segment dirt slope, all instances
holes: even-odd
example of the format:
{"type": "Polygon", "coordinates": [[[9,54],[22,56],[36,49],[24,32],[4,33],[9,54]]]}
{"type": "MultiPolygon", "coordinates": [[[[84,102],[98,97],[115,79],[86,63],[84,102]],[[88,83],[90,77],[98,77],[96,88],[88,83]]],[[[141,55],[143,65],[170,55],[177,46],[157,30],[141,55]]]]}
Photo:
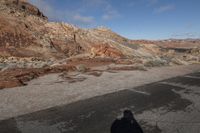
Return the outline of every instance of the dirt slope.
{"type": "Polygon", "coordinates": [[[171,40],[157,41],[135,40],[130,40],[121,36],[107,28],[103,27],[100,27],[92,29],[83,29],[70,24],[64,23],[49,22],[47,17],[36,7],[32,5],[25,0],[19,0],[18,4],[16,0],[1,0],[0,3],[0,82],[0,88],[10,87],[15,85],[10,85],[9,81],[17,81],[13,84],[23,85],[21,78],[30,79],[29,76],[33,77],[37,77],[46,73],[68,71],[67,69],[73,69],[82,64],[86,67],[90,66],[94,67],[95,66],[112,64],[135,65],[139,64],[142,68],[147,67],[170,65],[183,65],[194,63],[199,63],[200,59],[200,40],[171,40]],[[21,75],[19,70],[27,70],[25,75],[21,75]],[[45,71],[50,69],[52,71],[45,71]]]}

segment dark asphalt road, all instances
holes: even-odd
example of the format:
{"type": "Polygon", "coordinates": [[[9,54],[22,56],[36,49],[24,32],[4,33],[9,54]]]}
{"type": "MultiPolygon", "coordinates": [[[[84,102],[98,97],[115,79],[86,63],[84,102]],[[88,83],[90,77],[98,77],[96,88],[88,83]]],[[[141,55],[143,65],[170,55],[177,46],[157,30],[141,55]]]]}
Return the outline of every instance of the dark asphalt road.
{"type": "Polygon", "coordinates": [[[163,81],[143,86],[109,94],[74,103],[69,105],[60,106],[37,112],[2,121],[0,121],[0,133],[109,133],[111,124],[116,117],[120,116],[124,109],[131,109],[134,113],[136,118],[145,132],[148,133],[200,133],[200,72],[188,75],[182,77],[178,77],[163,81]]]}

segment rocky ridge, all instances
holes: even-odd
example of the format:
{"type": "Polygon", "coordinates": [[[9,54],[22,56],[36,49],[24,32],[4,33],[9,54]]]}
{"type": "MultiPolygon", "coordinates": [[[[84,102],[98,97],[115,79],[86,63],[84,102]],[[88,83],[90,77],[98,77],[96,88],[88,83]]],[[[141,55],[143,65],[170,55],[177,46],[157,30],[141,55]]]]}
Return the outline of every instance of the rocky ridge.
{"type": "MultiPolygon", "coordinates": [[[[71,70],[76,70],[80,64],[84,64],[85,66],[90,67],[113,64],[122,65],[133,65],[144,67],[150,67],[168,65],[184,65],[194,63],[199,63],[200,59],[200,40],[169,40],[157,41],[135,40],[130,40],[121,36],[107,28],[103,27],[100,27],[92,29],[83,29],[73,25],[65,23],[49,22],[47,17],[36,7],[32,5],[25,0],[19,0],[19,3],[15,0],[1,0],[0,3],[0,74],[0,88],[6,88],[5,83],[9,83],[10,79],[16,79],[17,84],[23,83],[21,80],[15,77],[23,77],[23,73],[21,76],[18,70],[26,69],[26,78],[29,73],[37,73],[35,77],[39,76],[41,74],[52,72],[61,72],[71,70]]],[[[133,67],[128,66],[129,69],[133,67]]]]}

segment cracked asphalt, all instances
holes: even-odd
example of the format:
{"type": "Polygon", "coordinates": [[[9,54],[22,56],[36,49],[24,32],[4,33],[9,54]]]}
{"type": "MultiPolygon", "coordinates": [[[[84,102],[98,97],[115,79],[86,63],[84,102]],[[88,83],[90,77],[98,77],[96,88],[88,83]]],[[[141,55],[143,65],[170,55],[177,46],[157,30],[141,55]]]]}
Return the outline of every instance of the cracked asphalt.
{"type": "Polygon", "coordinates": [[[173,78],[166,80],[142,86],[100,96],[66,105],[59,106],[25,115],[12,118],[6,120],[0,121],[0,132],[3,133],[109,133],[111,124],[116,118],[120,116],[124,109],[128,109],[132,110],[135,116],[145,133],[200,133],[200,72],[179,77],[173,78]]]}

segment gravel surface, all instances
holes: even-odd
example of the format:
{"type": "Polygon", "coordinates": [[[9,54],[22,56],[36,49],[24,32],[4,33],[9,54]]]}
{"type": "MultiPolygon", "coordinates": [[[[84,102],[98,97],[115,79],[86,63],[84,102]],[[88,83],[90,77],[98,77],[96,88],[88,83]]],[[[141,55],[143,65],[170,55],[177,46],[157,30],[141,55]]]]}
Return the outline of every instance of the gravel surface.
{"type": "Polygon", "coordinates": [[[173,77],[179,76],[195,72],[200,71],[200,65],[192,65],[188,66],[181,66],[153,68],[146,71],[119,71],[114,73],[112,72],[105,72],[100,76],[87,75],[85,74],[72,73],[64,79],[60,75],[62,74],[53,74],[44,76],[34,80],[30,81],[27,86],[0,90],[0,120],[1,120],[33,112],[45,109],[52,107],[71,103],[77,101],[118,91],[132,88],[138,86],[150,83],[159,81],[173,77]]]}

